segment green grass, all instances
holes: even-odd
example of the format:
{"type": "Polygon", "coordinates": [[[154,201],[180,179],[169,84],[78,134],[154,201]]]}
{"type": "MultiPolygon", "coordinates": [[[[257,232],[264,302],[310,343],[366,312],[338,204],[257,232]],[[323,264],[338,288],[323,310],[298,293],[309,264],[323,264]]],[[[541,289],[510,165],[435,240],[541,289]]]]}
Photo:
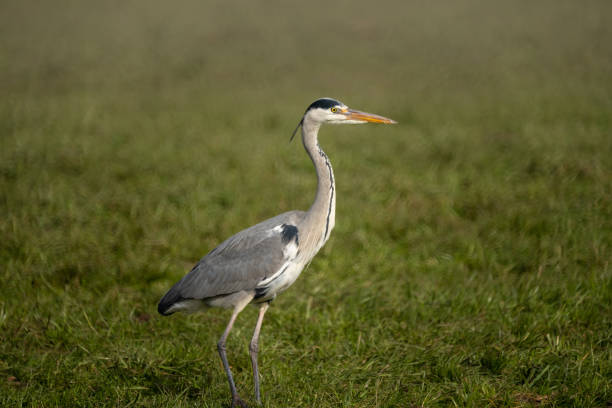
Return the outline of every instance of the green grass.
{"type": "MultiPolygon", "coordinates": [[[[229,235],[283,211],[308,208],[317,185],[311,165],[300,144],[287,142],[305,107],[320,95],[339,98],[350,106],[395,118],[401,125],[326,127],[320,141],[335,166],[338,195],[337,226],[329,242],[292,288],[275,299],[263,325],[260,359],[264,407],[609,407],[612,402],[612,12],[611,2],[528,1],[362,2],[218,2],[39,2],[14,0],[0,5],[0,406],[64,407],[73,406],[228,407],[230,394],[215,347],[229,316],[227,311],[163,318],[156,313],[156,301],[194,262],[229,235]]],[[[248,308],[240,316],[227,346],[241,396],[252,399],[252,378],[247,346],[255,323],[256,308],[248,308]]]]}

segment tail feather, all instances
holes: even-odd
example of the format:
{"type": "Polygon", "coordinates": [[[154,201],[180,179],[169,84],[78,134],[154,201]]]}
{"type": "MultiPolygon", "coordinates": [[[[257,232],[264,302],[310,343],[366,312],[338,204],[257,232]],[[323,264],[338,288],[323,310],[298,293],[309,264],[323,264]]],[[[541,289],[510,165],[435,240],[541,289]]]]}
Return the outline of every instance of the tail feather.
{"type": "Polygon", "coordinates": [[[170,311],[173,305],[180,301],[184,300],[175,288],[176,287],[172,287],[162,298],[158,304],[158,312],[162,315],[166,316],[170,315],[174,313],[174,311],[170,311]]]}

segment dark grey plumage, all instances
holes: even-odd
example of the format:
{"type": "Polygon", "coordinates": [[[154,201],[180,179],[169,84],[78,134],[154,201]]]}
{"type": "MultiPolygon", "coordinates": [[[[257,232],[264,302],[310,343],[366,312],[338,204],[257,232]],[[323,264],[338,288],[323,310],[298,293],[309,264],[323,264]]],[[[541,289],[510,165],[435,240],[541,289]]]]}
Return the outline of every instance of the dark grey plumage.
{"type": "Polygon", "coordinates": [[[303,220],[306,212],[300,211],[290,211],[259,223],[234,235],[212,250],[197,263],[188,274],[172,287],[160,301],[158,305],[159,314],[168,315],[173,313],[172,306],[182,301],[190,299],[204,300],[247,290],[255,290],[258,283],[273,275],[288,260],[283,250],[290,242],[285,238],[289,235],[297,241],[297,224],[303,220]],[[273,229],[280,225],[288,226],[275,231],[273,229]]]}

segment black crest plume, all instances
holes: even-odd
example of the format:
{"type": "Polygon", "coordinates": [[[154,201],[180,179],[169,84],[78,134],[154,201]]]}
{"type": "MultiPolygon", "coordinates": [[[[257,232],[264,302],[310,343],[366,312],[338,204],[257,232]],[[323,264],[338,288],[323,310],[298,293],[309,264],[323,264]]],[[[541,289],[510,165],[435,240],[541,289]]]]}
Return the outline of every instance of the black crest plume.
{"type": "Polygon", "coordinates": [[[291,137],[290,139],[290,143],[293,140],[298,130],[303,124],[303,118],[302,118],[293,132],[291,137]]]}
{"type": "MultiPolygon", "coordinates": [[[[332,98],[320,98],[312,103],[306,110],[304,115],[304,117],[309,110],[317,108],[328,109],[334,106],[342,105],[342,103],[332,98]]],[[[302,124],[303,126],[303,116],[300,122],[299,122],[292,135],[290,139],[290,143],[294,139],[295,135],[302,124]]]]}

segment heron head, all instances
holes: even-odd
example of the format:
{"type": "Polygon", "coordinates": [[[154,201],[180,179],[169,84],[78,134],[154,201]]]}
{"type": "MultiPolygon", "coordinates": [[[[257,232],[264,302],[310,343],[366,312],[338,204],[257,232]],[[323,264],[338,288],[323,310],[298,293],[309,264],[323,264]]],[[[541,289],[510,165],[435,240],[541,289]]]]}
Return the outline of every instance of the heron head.
{"type": "Polygon", "coordinates": [[[377,115],[351,109],[343,103],[337,100],[330,98],[322,98],[313,102],[307,109],[304,116],[308,116],[313,121],[321,123],[344,124],[380,123],[391,124],[398,123],[393,120],[377,115]]]}
{"type": "Polygon", "coordinates": [[[356,110],[350,108],[340,101],[330,98],[322,98],[313,102],[307,109],[303,117],[294,132],[292,138],[304,121],[310,121],[319,125],[324,123],[339,124],[355,124],[372,123],[393,124],[398,123],[391,119],[381,116],[356,110]]]}

